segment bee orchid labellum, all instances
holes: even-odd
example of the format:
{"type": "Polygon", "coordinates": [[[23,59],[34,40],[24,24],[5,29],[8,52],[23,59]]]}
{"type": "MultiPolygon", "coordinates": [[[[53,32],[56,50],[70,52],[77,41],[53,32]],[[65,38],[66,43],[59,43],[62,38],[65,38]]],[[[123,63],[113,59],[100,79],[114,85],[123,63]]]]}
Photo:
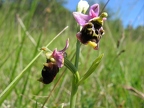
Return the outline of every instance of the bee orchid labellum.
{"type": "Polygon", "coordinates": [[[47,84],[51,83],[59,71],[59,67],[54,63],[47,59],[47,61],[44,65],[43,69],[42,70],[42,74],[41,72],[42,76],[39,80],[41,82],[45,84],[47,84]]]}

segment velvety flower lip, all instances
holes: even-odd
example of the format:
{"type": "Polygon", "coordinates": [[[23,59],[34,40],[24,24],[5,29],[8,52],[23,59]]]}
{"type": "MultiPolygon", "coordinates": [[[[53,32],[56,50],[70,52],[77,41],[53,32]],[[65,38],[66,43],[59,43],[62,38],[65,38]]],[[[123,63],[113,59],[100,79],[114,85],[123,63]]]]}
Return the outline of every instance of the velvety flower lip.
{"type": "Polygon", "coordinates": [[[65,52],[69,45],[69,38],[66,42],[66,44],[64,48],[65,49],[63,49],[59,51],[58,52],[57,48],[54,50],[51,56],[51,57],[55,59],[57,65],[60,69],[64,64],[64,56],[65,52]]]}
{"type": "Polygon", "coordinates": [[[84,26],[83,27],[81,31],[76,34],[77,39],[83,44],[88,45],[89,45],[95,49],[96,50],[100,49],[99,48],[99,42],[101,38],[104,33],[103,27],[99,28],[100,29],[95,29],[94,24],[90,22],[88,23],[84,26]]]}
{"type": "Polygon", "coordinates": [[[91,6],[89,11],[89,15],[86,15],[79,12],[73,12],[73,15],[76,20],[77,21],[79,25],[83,26],[87,23],[88,23],[90,19],[97,17],[98,17],[99,13],[99,4],[95,4],[91,6]]]}
{"type": "Polygon", "coordinates": [[[48,59],[47,59],[46,63],[45,63],[43,68],[41,72],[42,77],[39,79],[37,80],[45,84],[48,84],[52,82],[59,71],[59,66],[58,68],[57,64],[54,63],[48,59]]]}

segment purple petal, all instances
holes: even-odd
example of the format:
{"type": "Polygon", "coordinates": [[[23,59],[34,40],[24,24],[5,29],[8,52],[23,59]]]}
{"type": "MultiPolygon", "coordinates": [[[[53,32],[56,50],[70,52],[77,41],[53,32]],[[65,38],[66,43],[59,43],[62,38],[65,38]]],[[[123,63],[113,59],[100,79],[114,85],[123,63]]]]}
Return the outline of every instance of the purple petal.
{"type": "Polygon", "coordinates": [[[69,46],[69,39],[67,39],[66,44],[64,48],[65,49],[63,49],[58,52],[63,52],[61,53],[65,52],[65,51],[69,46]]]}
{"type": "Polygon", "coordinates": [[[63,66],[64,60],[63,53],[58,51],[56,50],[58,49],[55,49],[52,54],[52,56],[56,61],[57,66],[60,68],[63,66]]]}
{"type": "Polygon", "coordinates": [[[87,15],[83,14],[79,12],[73,12],[73,15],[75,19],[79,25],[84,26],[90,19],[91,18],[87,15]]]}
{"type": "Polygon", "coordinates": [[[95,4],[91,6],[90,9],[89,14],[91,18],[97,17],[99,14],[99,4],[95,4]]]}
{"type": "Polygon", "coordinates": [[[54,50],[52,54],[52,56],[55,60],[58,67],[61,68],[64,64],[64,53],[67,48],[68,48],[69,44],[69,39],[67,39],[66,44],[63,50],[59,51],[57,51],[57,49],[54,50]]]}

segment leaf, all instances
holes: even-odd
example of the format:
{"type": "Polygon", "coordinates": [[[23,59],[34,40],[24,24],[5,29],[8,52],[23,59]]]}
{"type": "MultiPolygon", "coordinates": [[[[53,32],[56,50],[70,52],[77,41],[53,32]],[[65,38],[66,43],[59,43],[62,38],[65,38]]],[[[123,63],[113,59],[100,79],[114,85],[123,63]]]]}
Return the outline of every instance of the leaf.
{"type": "Polygon", "coordinates": [[[101,61],[102,57],[103,59],[104,54],[102,54],[97,58],[96,58],[88,70],[83,76],[80,80],[78,84],[79,85],[80,84],[90,76],[95,70],[101,61]]]}

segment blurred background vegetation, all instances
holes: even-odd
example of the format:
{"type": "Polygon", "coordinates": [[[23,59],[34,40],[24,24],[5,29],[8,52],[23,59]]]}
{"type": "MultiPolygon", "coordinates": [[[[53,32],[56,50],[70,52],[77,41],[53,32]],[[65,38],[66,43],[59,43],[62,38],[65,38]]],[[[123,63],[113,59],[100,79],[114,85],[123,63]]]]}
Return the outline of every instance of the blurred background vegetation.
{"type": "MultiPolygon", "coordinates": [[[[138,26],[134,29],[132,25],[125,27],[124,28],[121,19],[115,19],[111,18],[113,14],[108,8],[104,9],[109,13],[109,17],[104,26],[105,34],[102,38],[100,44],[100,48],[97,52],[91,48],[87,46],[82,46],[81,50],[79,68],[80,74],[84,74],[84,73],[89,67],[95,58],[100,54],[104,53],[104,57],[99,67],[85,83],[80,86],[77,99],[77,108],[144,108],[144,100],[137,93],[136,96],[131,92],[125,89],[125,86],[131,86],[140,91],[144,93],[144,70],[143,66],[144,62],[144,50],[143,46],[144,42],[144,26],[138,26]]],[[[77,30],[76,26],[76,22],[73,17],[71,12],[63,7],[67,0],[0,0],[0,69],[0,94],[9,84],[21,71],[39,52],[41,47],[44,46],[54,38],[64,27],[69,26],[69,28],[48,47],[52,50],[55,48],[62,49],[65,44],[66,39],[69,38],[70,40],[70,46],[67,52],[68,58],[73,62],[73,57],[75,49],[76,39],[75,35],[77,30]]],[[[69,103],[71,78],[71,74],[66,68],[62,68],[52,83],[48,85],[44,85],[36,80],[41,77],[41,72],[45,59],[44,54],[38,58],[28,70],[24,77],[20,81],[12,92],[5,100],[1,107],[2,108],[40,108],[46,99],[46,98],[51,92],[50,98],[45,106],[47,108],[57,108],[63,105],[67,108],[69,108],[69,103]],[[53,89],[56,84],[55,90],[53,89]],[[51,93],[52,89],[54,91],[51,93]]],[[[103,7],[105,3],[101,3],[101,7],[103,7]]]]}

